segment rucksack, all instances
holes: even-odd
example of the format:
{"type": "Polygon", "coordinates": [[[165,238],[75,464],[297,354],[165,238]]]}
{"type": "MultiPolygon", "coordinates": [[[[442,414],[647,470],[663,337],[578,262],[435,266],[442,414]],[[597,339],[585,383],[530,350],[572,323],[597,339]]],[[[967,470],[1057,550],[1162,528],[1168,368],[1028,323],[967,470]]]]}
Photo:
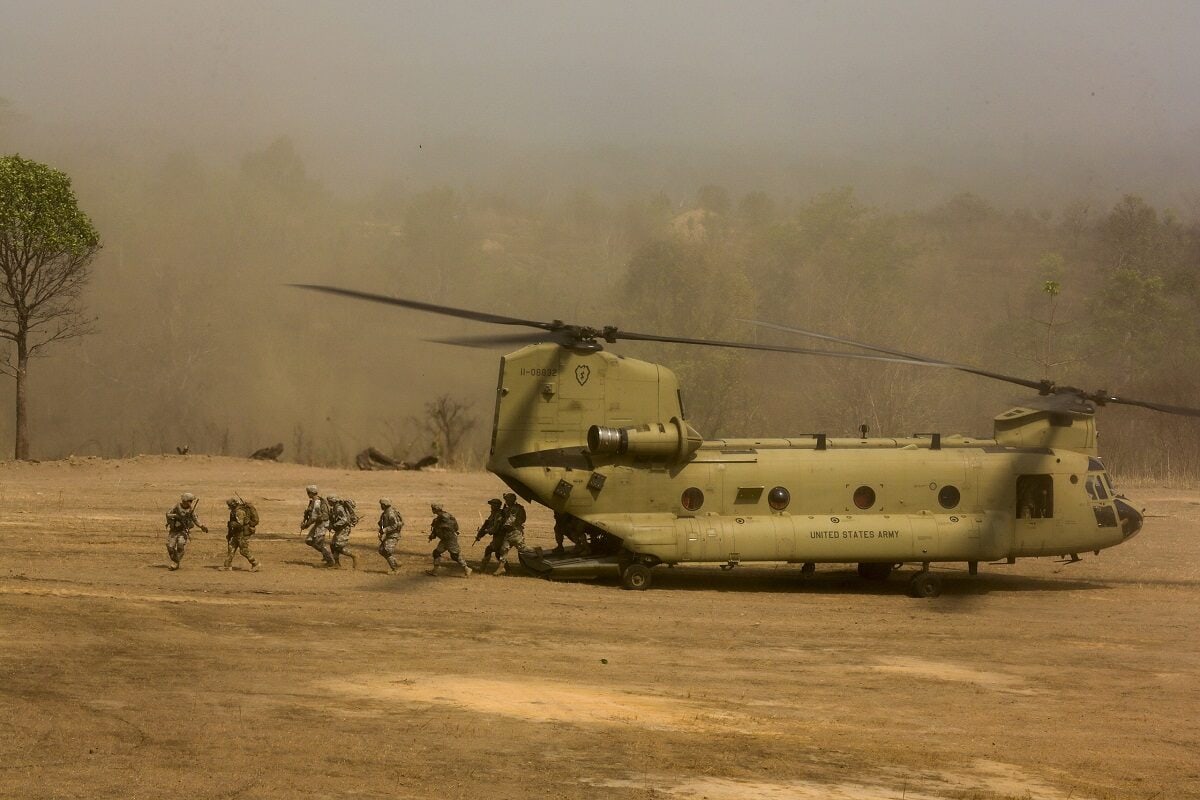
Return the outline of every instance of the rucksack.
{"type": "Polygon", "coordinates": [[[245,526],[253,528],[258,526],[260,520],[259,515],[254,505],[243,501],[242,505],[245,515],[245,526]]]}
{"type": "Polygon", "coordinates": [[[351,527],[356,526],[360,520],[359,516],[357,515],[355,501],[352,499],[347,498],[341,501],[341,502],[348,515],[351,527]]]}

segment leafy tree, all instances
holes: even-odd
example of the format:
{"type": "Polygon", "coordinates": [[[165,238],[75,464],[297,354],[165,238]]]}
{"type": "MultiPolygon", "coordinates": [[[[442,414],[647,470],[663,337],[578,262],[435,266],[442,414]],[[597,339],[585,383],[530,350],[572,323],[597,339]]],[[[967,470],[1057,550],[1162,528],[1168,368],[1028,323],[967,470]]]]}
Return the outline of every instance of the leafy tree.
{"type": "Polygon", "coordinates": [[[43,164],[14,155],[0,158],[0,303],[0,336],[16,345],[16,362],[10,352],[0,369],[16,380],[16,403],[15,458],[28,460],[30,451],[26,398],[29,360],[50,344],[83,335],[91,331],[91,320],[81,313],[80,294],[89,276],[89,265],[102,245],[90,219],[79,208],[67,175],[43,164]]]}

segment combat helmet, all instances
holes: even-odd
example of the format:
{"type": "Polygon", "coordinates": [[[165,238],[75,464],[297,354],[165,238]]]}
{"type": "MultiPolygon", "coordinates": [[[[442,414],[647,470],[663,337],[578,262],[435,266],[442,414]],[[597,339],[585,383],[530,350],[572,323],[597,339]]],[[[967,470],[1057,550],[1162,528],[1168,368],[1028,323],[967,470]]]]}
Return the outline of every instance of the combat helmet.
{"type": "Polygon", "coordinates": [[[195,495],[190,492],[185,492],[181,494],[180,499],[181,504],[185,504],[185,505],[193,503],[196,500],[195,495]]]}
{"type": "Polygon", "coordinates": [[[305,491],[310,497],[318,495],[318,486],[309,484],[311,485],[306,486],[305,491]]]}

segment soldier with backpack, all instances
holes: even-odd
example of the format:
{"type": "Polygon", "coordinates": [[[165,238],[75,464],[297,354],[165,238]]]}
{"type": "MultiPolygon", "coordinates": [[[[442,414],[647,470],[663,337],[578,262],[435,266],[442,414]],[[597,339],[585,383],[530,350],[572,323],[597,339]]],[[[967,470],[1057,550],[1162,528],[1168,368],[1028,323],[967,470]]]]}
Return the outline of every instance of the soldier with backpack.
{"type": "Polygon", "coordinates": [[[227,524],[227,554],[224,564],[220,569],[225,572],[231,569],[234,556],[239,552],[250,563],[250,572],[258,571],[259,563],[252,554],[250,548],[250,538],[255,534],[259,518],[256,507],[236,496],[228,499],[229,517],[227,524]]]}
{"type": "Polygon", "coordinates": [[[329,526],[332,533],[332,538],[330,545],[334,566],[341,568],[340,558],[343,554],[351,559],[353,569],[357,569],[357,557],[347,549],[350,534],[352,529],[359,521],[354,501],[348,498],[342,499],[332,494],[328,496],[329,514],[329,526]]]}
{"type": "Polygon", "coordinates": [[[463,559],[458,539],[459,533],[459,526],[454,516],[445,511],[441,504],[435,503],[430,506],[435,516],[431,523],[431,530],[429,536],[429,542],[437,538],[439,542],[432,553],[433,564],[427,574],[436,576],[440,566],[443,553],[448,553],[452,561],[462,567],[465,576],[469,577],[472,571],[463,559]]]}
{"type": "Polygon", "coordinates": [[[318,487],[314,485],[308,485],[305,490],[310,500],[300,526],[300,531],[307,531],[305,543],[319,552],[322,556],[324,565],[330,567],[334,565],[334,560],[325,539],[328,528],[329,514],[328,504],[319,494],[318,487]]]}
{"type": "Polygon", "coordinates": [[[524,535],[524,527],[527,515],[524,507],[517,502],[515,493],[507,492],[502,495],[505,502],[502,510],[503,518],[500,526],[502,534],[496,555],[499,563],[494,574],[498,575],[502,572],[508,573],[507,552],[515,547],[519,553],[526,550],[524,535]]]}
{"type": "MultiPolygon", "coordinates": [[[[505,517],[501,499],[493,498],[488,501],[491,508],[489,515],[479,528],[475,537],[475,543],[490,535],[491,541],[486,545],[479,571],[485,573],[492,556],[500,552],[504,534],[502,525],[505,517]]],[[[496,568],[499,569],[499,561],[496,568]]]]}

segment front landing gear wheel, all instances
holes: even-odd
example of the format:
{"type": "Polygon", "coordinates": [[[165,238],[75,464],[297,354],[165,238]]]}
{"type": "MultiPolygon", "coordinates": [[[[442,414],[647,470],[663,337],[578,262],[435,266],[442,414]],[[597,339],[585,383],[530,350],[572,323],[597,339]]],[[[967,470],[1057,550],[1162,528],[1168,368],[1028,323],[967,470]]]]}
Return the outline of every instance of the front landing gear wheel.
{"type": "Polygon", "coordinates": [[[652,581],[650,569],[642,564],[635,563],[625,568],[621,575],[622,584],[625,588],[633,590],[645,590],[650,586],[652,581]]]}
{"type": "Polygon", "coordinates": [[[942,588],[941,578],[927,571],[923,570],[913,575],[909,582],[908,593],[911,597],[922,598],[932,598],[940,595],[942,588]]]}

